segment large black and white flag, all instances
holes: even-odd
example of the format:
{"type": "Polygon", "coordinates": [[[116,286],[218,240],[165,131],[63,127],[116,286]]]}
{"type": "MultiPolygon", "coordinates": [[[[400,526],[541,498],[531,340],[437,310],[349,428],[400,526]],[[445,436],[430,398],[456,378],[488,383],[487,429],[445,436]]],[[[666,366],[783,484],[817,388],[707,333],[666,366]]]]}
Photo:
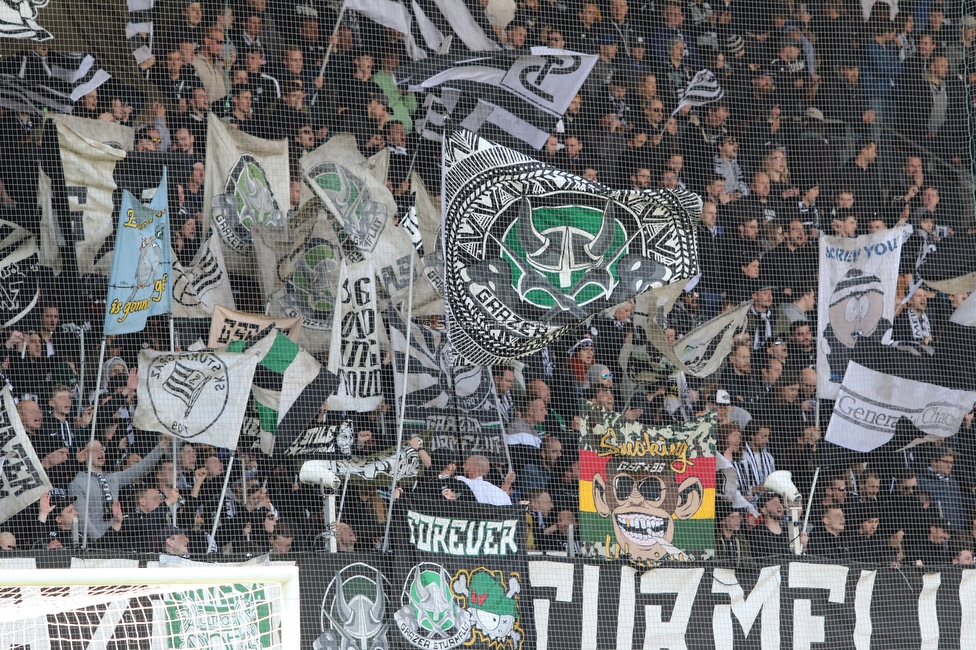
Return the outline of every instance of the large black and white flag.
{"type": "Polygon", "coordinates": [[[468,132],[456,131],[445,141],[444,230],[445,297],[450,336],[456,354],[474,365],[499,365],[542,349],[592,315],[653,288],[688,280],[699,272],[695,231],[702,205],[701,198],[690,192],[666,190],[616,191],[543,164],[513,150],[492,143],[468,132]]]}
{"type": "Polygon", "coordinates": [[[39,499],[45,491],[49,491],[52,487],[17,413],[16,405],[7,387],[0,391],[0,450],[0,524],[39,499]]]}
{"type": "Polygon", "coordinates": [[[53,151],[43,159],[39,196],[42,216],[40,251],[42,264],[60,270],[61,264],[59,247],[74,246],[79,273],[109,276],[114,255],[114,206],[113,195],[117,187],[114,176],[117,163],[126,157],[126,147],[132,144],[132,129],[104,121],[59,116],[54,120],[57,136],[44,144],[53,151]]]}
{"type": "Polygon", "coordinates": [[[35,237],[26,229],[10,222],[0,221],[0,322],[3,328],[10,327],[27,315],[36,304],[40,296],[40,287],[38,273],[38,249],[35,237]]]}
{"type": "Polygon", "coordinates": [[[895,308],[899,264],[905,226],[853,238],[826,236],[820,238],[818,337],[818,394],[821,398],[836,399],[849,361],[854,360],[873,367],[886,352],[881,346],[892,344],[891,331],[895,308]]]}
{"type": "Polygon", "coordinates": [[[421,132],[428,139],[441,140],[445,121],[449,116],[459,127],[476,132],[488,123],[538,149],[543,146],[555,122],[566,110],[597,61],[597,56],[535,46],[529,53],[495,52],[478,55],[445,55],[429,57],[423,61],[405,65],[396,70],[397,83],[414,92],[429,92],[421,132]]]}

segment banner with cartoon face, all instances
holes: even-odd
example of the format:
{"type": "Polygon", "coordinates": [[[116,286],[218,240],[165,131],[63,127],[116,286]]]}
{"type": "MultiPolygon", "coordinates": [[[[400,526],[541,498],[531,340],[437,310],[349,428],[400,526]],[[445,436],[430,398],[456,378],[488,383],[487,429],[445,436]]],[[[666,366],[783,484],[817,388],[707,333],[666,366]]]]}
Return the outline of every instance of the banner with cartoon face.
{"type": "Polygon", "coordinates": [[[446,499],[441,503],[418,500],[406,501],[400,513],[395,539],[406,540],[405,547],[398,549],[397,570],[399,601],[393,606],[393,629],[408,648],[448,650],[462,646],[467,647],[516,650],[533,647],[526,639],[531,627],[527,608],[530,604],[521,598],[525,577],[525,510],[519,507],[497,507],[466,504],[463,511],[446,499]]]}
{"type": "Polygon", "coordinates": [[[665,562],[710,559],[714,554],[715,446],[713,430],[717,423],[714,411],[686,424],[652,428],[625,420],[618,414],[603,411],[587,403],[584,407],[580,436],[580,539],[589,554],[612,559],[627,557],[636,562],[653,564],[665,562]]]}
{"type": "Polygon", "coordinates": [[[822,236],[820,240],[818,335],[818,397],[828,399],[836,399],[849,362],[853,360],[871,367],[876,367],[885,350],[882,346],[891,343],[891,329],[895,314],[898,274],[902,244],[906,236],[906,227],[902,226],[855,238],[822,236]]]}

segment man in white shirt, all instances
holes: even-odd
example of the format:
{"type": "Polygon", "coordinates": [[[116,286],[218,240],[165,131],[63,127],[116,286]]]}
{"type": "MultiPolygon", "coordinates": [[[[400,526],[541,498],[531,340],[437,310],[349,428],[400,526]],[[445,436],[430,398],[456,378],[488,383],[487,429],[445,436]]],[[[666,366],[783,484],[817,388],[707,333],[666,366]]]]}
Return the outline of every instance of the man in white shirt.
{"type": "Polygon", "coordinates": [[[476,499],[479,503],[500,506],[511,506],[512,502],[509,493],[515,478],[515,473],[511,470],[506,477],[501,489],[483,478],[490,472],[490,463],[487,457],[479,455],[473,455],[466,459],[463,467],[464,475],[456,478],[468,485],[476,499]]]}

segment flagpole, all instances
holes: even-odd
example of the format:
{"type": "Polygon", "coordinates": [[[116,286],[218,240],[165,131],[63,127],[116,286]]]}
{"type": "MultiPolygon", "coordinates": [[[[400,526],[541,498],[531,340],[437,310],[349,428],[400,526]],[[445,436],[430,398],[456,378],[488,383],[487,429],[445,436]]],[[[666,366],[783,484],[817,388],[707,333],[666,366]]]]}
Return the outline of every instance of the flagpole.
{"type": "MultiPolygon", "coordinates": [[[[335,39],[346,9],[346,4],[344,1],[338,14],[336,22],[332,31],[330,41],[327,49],[326,54],[320,67],[318,77],[324,77],[325,71],[334,48],[334,45],[331,39],[335,39]]],[[[321,89],[317,88],[311,100],[310,105],[314,107],[317,102],[317,98],[321,89]]]]}
{"type": "Polygon", "coordinates": [[[507,440],[507,434],[503,415],[501,411],[499,398],[497,392],[496,385],[494,381],[494,374],[493,369],[489,367],[489,372],[491,383],[491,389],[499,419],[500,426],[508,467],[510,473],[514,471],[512,460],[507,440]]]}
{"type": "MultiPolygon", "coordinates": [[[[173,489],[179,490],[178,479],[178,437],[174,435],[172,443],[172,453],[173,457],[172,466],[172,473],[173,489]]],[[[172,313],[169,313],[170,353],[175,353],[175,344],[174,329],[172,313]]],[[[179,505],[178,501],[171,505],[171,509],[172,525],[177,526],[177,512],[179,505]]]]}
{"type": "Polygon", "coordinates": [[[93,446],[100,400],[100,386],[105,356],[107,339],[103,336],[101,345],[99,361],[96,382],[95,398],[92,417],[90,438],[88,451],[87,464],[86,507],[83,530],[82,543],[81,548],[87,548],[87,543],[90,515],[90,507],[92,466],[93,446]]]}
{"type": "Polygon", "coordinates": [[[407,302],[406,341],[407,343],[403,371],[403,388],[400,403],[397,431],[397,450],[393,467],[390,498],[382,548],[383,553],[388,552],[393,507],[395,500],[394,495],[397,485],[398,470],[402,451],[406,396],[406,380],[409,363],[412,320],[414,277],[416,254],[415,250],[410,256],[409,284],[407,302]]]}
{"type": "Polygon", "coordinates": [[[225,478],[215,515],[211,533],[211,539],[215,539],[216,532],[219,522],[219,518],[224,501],[236,453],[236,451],[231,453],[225,473],[225,478]]]}
{"type": "Polygon", "coordinates": [[[85,331],[84,327],[79,327],[80,337],[80,362],[79,366],[80,370],[79,375],[79,400],[77,416],[81,416],[84,410],[84,381],[86,366],[85,359],[86,355],[85,346],[85,331]]]}

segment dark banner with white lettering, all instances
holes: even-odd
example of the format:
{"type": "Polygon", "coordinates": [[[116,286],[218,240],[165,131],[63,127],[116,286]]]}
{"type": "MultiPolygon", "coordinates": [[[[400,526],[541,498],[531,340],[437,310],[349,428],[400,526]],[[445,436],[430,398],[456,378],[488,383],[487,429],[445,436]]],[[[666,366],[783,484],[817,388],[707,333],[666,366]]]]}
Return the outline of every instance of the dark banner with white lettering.
{"type": "MultiPolygon", "coordinates": [[[[389,650],[477,648],[496,650],[722,649],[939,650],[976,647],[976,571],[954,566],[926,569],[909,565],[900,568],[855,566],[789,561],[745,568],[689,563],[645,570],[626,563],[595,562],[521,553],[517,557],[415,554],[397,547],[396,552],[304,553],[271,556],[276,561],[294,561],[300,568],[302,650],[389,650]]],[[[135,618],[124,609],[142,607],[137,597],[122,609],[89,607],[73,641],[82,645],[94,639],[149,638],[153,618],[135,618]]],[[[67,550],[49,550],[40,555],[9,552],[1,559],[6,565],[68,570],[70,566],[100,565],[120,555],[94,550],[75,563],[67,550]]],[[[241,562],[247,557],[210,555],[193,557],[200,561],[241,562]]],[[[127,554],[125,560],[143,566],[160,556],[127,554]]],[[[48,614],[52,632],[64,616],[48,614]]]]}
{"type": "Polygon", "coordinates": [[[489,649],[527,650],[531,647],[531,613],[524,598],[526,567],[524,508],[466,505],[463,509],[445,499],[435,502],[418,499],[403,504],[398,516],[398,539],[403,541],[397,552],[394,593],[400,598],[393,605],[393,635],[406,644],[399,647],[433,650],[450,650],[461,646],[489,649]]]}

